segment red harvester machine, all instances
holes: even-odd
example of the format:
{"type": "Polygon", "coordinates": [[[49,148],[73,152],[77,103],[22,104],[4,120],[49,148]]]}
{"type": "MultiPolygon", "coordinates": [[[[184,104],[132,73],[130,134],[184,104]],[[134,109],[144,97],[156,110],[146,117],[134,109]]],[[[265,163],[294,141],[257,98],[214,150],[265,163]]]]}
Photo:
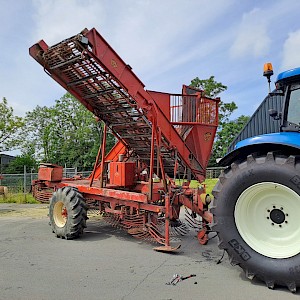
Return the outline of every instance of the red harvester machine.
{"type": "Polygon", "coordinates": [[[150,239],[163,245],[154,249],[162,251],[174,251],[180,246],[174,247],[170,246],[170,227],[183,234],[185,224],[179,220],[180,207],[185,205],[189,224],[199,228],[198,237],[201,244],[205,244],[208,239],[207,235],[212,216],[208,210],[209,198],[202,187],[193,189],[189,187],[191,180],[195,179],[201,183],[205,178],[205,172],[217,127],[219,99],[211,99],[204,96],[201,91],[183,85],[182,94],[171,94],[145,90],[144,85],[132,71],[131,67],[125,63],[95,29],[86,30],[49,48],[43,40],[32,46],[29,51],[31,56],[40,63],[48,74],[76,98],[97,117],[104,122],[103,136],[92,174],[87,178],[62,179],[62,167],[46,163],[40,167],[38,180],[33,182],[33,192],[36,198],[43,201],[51,197],[49,213],[51,226],[55,234],[59,237],[70,239],[78,237],[86,226],[87,209],[96,209],[103,213],[104,218],[114,225],[122,227],[136,237],[150,239]],[[108,129],[114,134],[118,141],[111,151],[105,156],[106,135],[108,129]],[[179,177],[184,184],[177,185],[179,177]]]}

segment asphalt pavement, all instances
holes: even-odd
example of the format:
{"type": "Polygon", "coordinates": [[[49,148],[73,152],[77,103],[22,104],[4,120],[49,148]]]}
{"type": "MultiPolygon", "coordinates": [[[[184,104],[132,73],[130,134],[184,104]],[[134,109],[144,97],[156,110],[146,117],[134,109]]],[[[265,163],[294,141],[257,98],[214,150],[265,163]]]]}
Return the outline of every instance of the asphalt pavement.
{"type": "MultiPolygon", "coordinates": [[[[197,241],[195,232],[191,231],[182,238],[180,251],[176,254],[161,253],[153,251],[154,245],[134,238],[123,231],[112,227],[97,217],[93,217],[87,222],[88,226],[83,236],[76,240],[64,240],[56,238],[49,227],[47,215],[48,211],[46,205],[24,205],[0,204],[0,300],[28,299],[32,300],[55,299],[61,300],[68,299],[118,299],[122,300],[137,299],[148,300],[193,299],[273,299],[297,299],[300,294],[299,290],[296,295],[289,292],[286,288],[278,287],[274,290],[267,289],[264,283],[256,280],[249,281],[238,267],[231,267],[226,254],[220,264],[216,264],[222,255],[222,251],[217,248],[217,238],[212,238],[206,246],[201,246],[197,241]],[[168,285],[175,274],[186,277],[192,274],[197,275],[179,282],[175,285],[168,285]]],[[[210,237],[215,236],[211,232],[210,237]]]]}

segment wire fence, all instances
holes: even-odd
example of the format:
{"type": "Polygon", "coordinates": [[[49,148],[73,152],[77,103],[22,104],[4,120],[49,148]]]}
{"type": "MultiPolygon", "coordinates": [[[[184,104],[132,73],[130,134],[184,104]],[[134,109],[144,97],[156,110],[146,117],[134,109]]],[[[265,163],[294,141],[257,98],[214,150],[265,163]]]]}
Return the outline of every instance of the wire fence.
{"type": "Polygon", "coordinates": [[[207,179],[211,179],[218,178],[222,172],[225,168],[223,167],[215,167],[211,168],[207,168],[206,173],[206,177],[207,179]]]}
{"type": "Polygon", "coordinates": [[[37,179],[38,175],[37,173],[26,173],[22,174],[2,174],[2,179],[0,179],[0,186],[4,186],[8,187],[10,193],[26,193],[30,192],[31,188],[31,184],[32,180],[37,179]]]}
{"type": "MultiPolygon", "coordinates": [[[[4,186],[8,187],[10,193],[27,193],[31,192],[31,185],[32,181],[38,179],[38,173],[27,173],[25,166],[23,174],[1,174],[0,177],[0,186],[4,186]]],[[[71,178],[75,176],[80,174],[83,178],[88,177],[92,171],[77,172],[77,168],[64,168],[63,171],[63,177],[66,178],[71,178]]]]}
{"type": "MultiPolygon", "coordinates": [[[[25,168],[24,168],[24,174],[2,174],[0,177],[0,186],[4,186],[8,187],[10,193],[27,193],[31,192],[31,185],[32,181],[38,179],[38,173],[31,173],[33,172],[27,173],[25,168]]],[[[77,168],[63,168],[63,178],[71,178],[76,175],[80,175],[84,178],[88,177],[91,173],[91,171],[77,172],[77,168]]],[[[206,178],[210,179],[214,178],[218,178],[224,168],[217,167],[215,168],[208,168],[206,172],[206,178]]]]}

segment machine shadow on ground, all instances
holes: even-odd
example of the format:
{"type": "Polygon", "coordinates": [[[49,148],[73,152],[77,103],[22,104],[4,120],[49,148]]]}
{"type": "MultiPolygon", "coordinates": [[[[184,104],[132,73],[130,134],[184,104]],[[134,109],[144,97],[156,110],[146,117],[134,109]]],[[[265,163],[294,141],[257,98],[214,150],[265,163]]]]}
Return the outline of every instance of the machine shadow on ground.
{"type": "MultiPolygon", "coordinates": [[[[223,251],[217,247],[218,239],[214,232],[209,234],[210,239],[207,245],[200,245],[197,240],[195,231],[191,230],[188,233],[180,238],[181,247],[177,252],[169,253],[164,253],[164,255],[170,259],[177,256],[182,256],[194,262],[196,266],[204,263],[208,263],[216,268],[224,268],[236,269],[236,272],[239,272],[239,278],[245,282],[254,286],[266,287],[263,282],[256,278],[251,281],[246,277],[244,272],[238,267],[231,266],[226,253],[225,252],[223,257],[223,251]]],[[[126,241],[148,250],[152,249],[158,245],[155,243],[135,238],[129,234],[123,229],[114,227],[107,223],[99,217],[94,217],[87,221],[87,227],[84,233],[79,240],[87,242],[95,242],[107,239],[113,237],[121,241],[126,241]]],[[[290,294],[287,288],[280,286],[276,286],[274,292],[278,291],[290,294]]],[[[300,295],[300,291],[299,291],[294,295],[300,295]]]]}

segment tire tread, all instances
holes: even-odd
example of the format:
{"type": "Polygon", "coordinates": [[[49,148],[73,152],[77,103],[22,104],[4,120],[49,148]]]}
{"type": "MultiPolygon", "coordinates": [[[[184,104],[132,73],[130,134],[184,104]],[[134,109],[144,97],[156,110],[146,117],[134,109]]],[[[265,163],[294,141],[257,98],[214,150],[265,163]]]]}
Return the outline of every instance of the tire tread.
{"type": "Polygon", "coordinates": [[[255,277],[265,282],[266,286],[272,290],[277,285],[285,285],[291,292],[295,293],[300,284],[300,278],[290,281],[290,277],[287,273],[286,278],[277,278],[275,273],[273,276],[267,275],[268,278],[260,268],[254,269],[250,267],[229,247],[227,241],[223,239],[223,232],[227,232],[228,228],[224,228],[224,224],[219,221],[218,211],[220,211],[218,202],[222,195],[224,187],[228,187],[228,184],[236,184],[230,179],[234,176],[238,176],[238,172],[244,168],[263,167],[262,165],[266,165],[265,168],[268,168],[268,164],[272,164],[276,167],[281,166],[286,167],[289,173],[296,172],[297,161],[297,157],[292,155],[288,156],[279,156],[270,151],[267,154],[258,156],[253,154],[249,155],[242,161],[232,163],[230,167],[227,167],[219,177],[219,179],[212,192],[214,199],[214,207],[211,211],[214,216],[214,222],[213,229],[217,232],[219,239],[218,247],[225,250],[227,252],[231,265],[239,265],[244,270],[246,277],[251,280],[255,277]]]}
{"type": "Polygon", "coordinates": [[[50,223],[52,230],[56,235],[58,237],[68,239],[74,239],[79,237],[83,232],[84,228],[86,228],[87,212],[88,207],[85,202],[83,197],[78,191],[78,189],[67,186],[69,187],[64,187],[54,192],[52,197],[50,200],[49,215],[50,219],[50,223]],[[68,211],[68,217],[67,222],[64,227],[61,228],[56,225],[54,220],[53,213],[54,206],[57,201],[62,201],[66,207],[68,211]]]}

